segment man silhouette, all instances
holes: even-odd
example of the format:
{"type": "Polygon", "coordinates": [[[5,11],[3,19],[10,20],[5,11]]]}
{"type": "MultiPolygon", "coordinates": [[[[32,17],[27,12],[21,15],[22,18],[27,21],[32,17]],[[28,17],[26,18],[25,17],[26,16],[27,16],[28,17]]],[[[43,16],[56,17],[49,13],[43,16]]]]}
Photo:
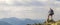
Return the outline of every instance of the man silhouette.
{"type": "Polygon", "coordinates": [[[51,20],[52,18],[52,17],[54,14],[53,8],[52,10],[51,7],[49,12],[48,19],[51,15],[51,20]]]}

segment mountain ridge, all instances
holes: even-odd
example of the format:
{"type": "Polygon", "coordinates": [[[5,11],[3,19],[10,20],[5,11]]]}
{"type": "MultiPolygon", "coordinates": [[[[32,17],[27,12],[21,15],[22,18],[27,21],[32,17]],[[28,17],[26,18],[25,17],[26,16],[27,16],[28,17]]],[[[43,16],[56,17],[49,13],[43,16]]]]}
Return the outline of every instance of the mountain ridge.
{"type": "Polygon", "coordinates": [[[39,20],[33,20],[26,18],[28,19],[24,19],[24,20],[13,17],[11,18],[6,18],[0,19],[2,21],[8,22],[9,23],[13,25],[22,25],[31,24],[38,23],[42,23],[46,20],[43,19],[39,20]]]}

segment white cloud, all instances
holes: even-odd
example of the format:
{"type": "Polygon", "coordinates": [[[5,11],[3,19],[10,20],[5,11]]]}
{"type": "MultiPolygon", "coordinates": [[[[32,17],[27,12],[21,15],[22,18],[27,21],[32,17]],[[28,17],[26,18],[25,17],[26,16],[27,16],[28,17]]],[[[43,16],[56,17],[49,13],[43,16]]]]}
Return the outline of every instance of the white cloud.
{"type": "Polygon", "coordinates": [[[4,0],[0,2],[3,2],[1,3],[0,4],[1,5],[12,6],[42,6],[46,5],[45,2],[46,4],[45,0],[4,0]]]}
{"type": "Polygon", "coordinates": [[[19,6],[3,6],[5,7],[0,7],[1,11],[0,9],[0,18],[7,18],[11,17],[24,18],[28,18],[33,19],[37,19],[38,16],[38,20],[41,15],[43,18],[42,14],[43,16],[42,12],[43,10],[44,8],[44,12],[45,11],[44,7],[43,9],[41,9],[40,14],[39,11],[36,9],[40,9],[38,7],[34,8],[36,7],[31,7],[19,6]],[[36,12],[37,10],[38,12],[36,12]],[[38,13],[38,14],[37,15],[37,13],[38,13]]]}
{"type": "Polygon", "coordinates": [[[46,2],[49,0],[38,0],[36,1],[46,2]]]}
{"type": "Polygon", "coordinates": [[[9,4],[13,4],[14,0],[5,0],[5,3],[9,4]]]}
{"type": "MultiPolygon", "coordinates": [[[[56,14],[58,13],[58,11],[60,11],[60,9],[54,6],[58,6],[59,7],[59,5],[60,3],[59,2],[55,2],[54,4],[52,3],[54,1],[51,2],[46,0],[0,0],[0,18],[18,17],[17,18],[30,18],[30,19],[37,19],[37,18],[40,19],[40,18],[47,18],[48,10],[49,10],[49,5],[50,7],[57,8],[56,10],[54,9],[56,11],[56,14]],[[49,4],[47,3],[50,2],[49,4]],[[58,3],[56,4],[56,3],[58,3]],[[51,3],[51,4],[50,3],[51,3]]],[[[58,15],[55,15],[59,17],[58,15]]]]}

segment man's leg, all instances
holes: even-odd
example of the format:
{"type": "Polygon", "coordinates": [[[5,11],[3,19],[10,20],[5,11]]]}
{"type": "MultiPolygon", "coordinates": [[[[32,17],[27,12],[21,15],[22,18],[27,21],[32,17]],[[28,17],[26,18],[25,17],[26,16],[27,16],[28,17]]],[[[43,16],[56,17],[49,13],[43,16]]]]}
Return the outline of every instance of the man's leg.
{"type": "Polygon", "coordinates": [[[54,15],[51,15],[51,19],[53,19],[52,16],[54,15]]]}
{"type": "Polygon", "coordinates": [[[51,15],[48,15],[48,21],[50,16],[51,15]]]}

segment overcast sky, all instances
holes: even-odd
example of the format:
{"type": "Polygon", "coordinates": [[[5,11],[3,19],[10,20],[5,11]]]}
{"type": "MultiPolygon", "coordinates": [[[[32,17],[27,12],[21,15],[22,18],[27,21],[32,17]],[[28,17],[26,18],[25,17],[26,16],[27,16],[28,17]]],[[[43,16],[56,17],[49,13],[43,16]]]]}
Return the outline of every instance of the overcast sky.
{"type": "Polygon", "coordinates": [[[49,8],[52,8],[54,10],[55,14],[53,17],[55,18],[53,19],[59,20],[60,18],[60,0],[0,0],[0,18],[6,18],[15,17],[20,18],[24,18],[37,19],[46,19],[48,15],[49,8]]]}

